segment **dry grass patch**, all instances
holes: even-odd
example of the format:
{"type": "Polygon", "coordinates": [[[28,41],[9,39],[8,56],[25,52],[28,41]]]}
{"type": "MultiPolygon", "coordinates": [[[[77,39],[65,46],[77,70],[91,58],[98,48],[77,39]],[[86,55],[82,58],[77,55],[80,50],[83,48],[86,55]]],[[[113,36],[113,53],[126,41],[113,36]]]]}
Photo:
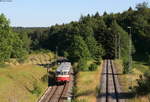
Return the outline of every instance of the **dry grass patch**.
{"type": "Polygon", "coordinates": [[[27,61],[26,59],[26,63],[31,64],[45,64],[50,63],[50,60],[51,62],[54,58],[55,57],[53,53],[49,52],[50,53],[43,53],[33,54],[29,55],[27,61]]]}
{"type": "Polygon", "coordinates": [[[17,66],[13,66],[4,68],[0,68],[0,98],[0,102],[36,102],[39,96],[40,96],[47,86],[47,83],[42,82],[41,78],[46,74],[47,70],[38,66],[32,65],[19,65],[17,66]],[[39,90],[42,92],[37,94],[36,93],[34,94],[31,92],[34,90],[35,86],[36,83],[38,85],[35,87],[39,87],[39,90]]]}
{"type": "Polygon", "coordinates": [[[77,77],[77,100],[85,100],[87,102],[96,102],[96,97],[98,89],[100,82],[100,74],[102,70],[102,68],[100,65],[99,67],[96,71],[88,72],[79,72],[78,76],[77,77]]]}
{"type": "Polygon", "coordinates": [[[0,102],[36,102],[39,96],[43,95],[42,94],[45,90],[47,86],[47,83],[45,83],[40,79],[46,75],[47,71],[46,69],[39,66],[33,64],[45,64],[50,63],[50,61],[54,59],[54,54],[50,52],[37,52],[39,53],[34,53],[29,55],[25,61],[25,62],[20,64],[16,59],[11,59],[10,61],[6,62],[5,63],[9,66],[1,68],[1,65],[0,68],[0,102]]]}
{"type": "Polygon", "coordinates": [[[40,53],[34,53],[27,56],[27,58],[24,62],[20,63],[16,60],[18,59],[11,59],[7,62],[4,63],[7,64],[8,64],[12,66],[20,65],[33,64],[45,64],[50,63],[53,59],[54,61],[55,55],[51,52],[44,53],[40,52],[42,53],[38,52],[40,53]]]}
{"type": "MultiPolygon", "coordinates": [[[[117,69],[117,72],[121,74],[121,75],[118,76],[121,87],[123,92],[127,92],[127,93],[131,91],[129,88],[130,87],[137,85],[137,81],[135,80],[139,79],[139,75],[142,75],[144,71],[146,71],[148,68],[148,66],[144,65],[138,63],[138,65],[134,65],[134,69],[133,67],[132,72],[131,74],[122,74],[123,71],[122,62],[121,60],[115,60],[115,64],[117,69]],[[141,67],[143,68],[145,69],[141,69],[141,67]]],[[[150,96],[144,96],[142,97],[135,97],[128,99],[126,99],[126,102],[150,102],[150,96]]]]}

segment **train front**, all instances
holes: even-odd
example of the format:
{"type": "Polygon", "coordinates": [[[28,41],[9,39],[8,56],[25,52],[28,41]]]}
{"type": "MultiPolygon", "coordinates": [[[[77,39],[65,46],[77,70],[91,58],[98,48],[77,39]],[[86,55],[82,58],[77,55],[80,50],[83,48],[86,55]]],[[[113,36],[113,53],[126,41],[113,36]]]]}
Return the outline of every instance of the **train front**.
{"type": "Polygon", "coordinates": [[[57,83],[68,82],[70,81],[70,72],[71,64],[68,62],[64,62],[66,63],[63,63],[57,68],[56,73],[56,81],[57,83]]]}
{"type": "Polygon", "coordinates": [[[57,72],[56,77],[56,82],[69,82],[70,80],[70,78],[69,73],[65,72],[57,72]]]}

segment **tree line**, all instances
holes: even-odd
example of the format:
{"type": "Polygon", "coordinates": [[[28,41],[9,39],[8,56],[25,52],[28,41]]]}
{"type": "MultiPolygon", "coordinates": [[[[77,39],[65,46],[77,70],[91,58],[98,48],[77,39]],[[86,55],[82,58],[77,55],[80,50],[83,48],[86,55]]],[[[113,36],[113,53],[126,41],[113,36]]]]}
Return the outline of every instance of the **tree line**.
{"type": "Polygon", "coordinates": [[[45,28],[36,28],[10,27],[9,22],[3,14],[0,15],[0,54],[0,62],[10,59],[8,58],[21,58],[29,53],[33,51],[42,49],[54,51],[58,50],[58,54],[61,56],[65,56],[73,62],[79,62],[86,61],[89,59],[99,60],[102,58],[119,58],[123,59],[125,63],[128,62],[129,50],[129,40],[133,39],[132,40],[132,54],[134,59],[137,60],[148,61],[150,58],[150,44],[149,46],[150,40],[150,9],[147,3],[143,2],[145,3],[138,4],[135,9],[130,8],[126,11],[119,13],[114,14],[105,12],[101,15],[97,12],[96,14],[92,15],[88,14],[86,17],[82,15],[78,21],[60,25],[57,24],[53,26],[45,28]],[[132,35],[130,39],[130,34],[132,35]]]}

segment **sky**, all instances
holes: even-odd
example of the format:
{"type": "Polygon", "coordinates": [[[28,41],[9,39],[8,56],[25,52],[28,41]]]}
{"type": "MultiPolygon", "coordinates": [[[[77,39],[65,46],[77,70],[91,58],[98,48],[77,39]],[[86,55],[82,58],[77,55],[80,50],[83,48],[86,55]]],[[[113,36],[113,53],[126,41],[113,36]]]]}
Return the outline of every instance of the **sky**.
{"type": "MultiPolygon", "coordinates": [[[[78,21],[81,15],[94,14],[97,12],[98,12],[102,15],[105,10],[108,13],[115,13],[122,12],[126,10],[128,10],[129,7],[135,8],[135,6],[139,3],[145,2],[143,1],[150,2],[147,0],[9,0],[12,2],[0,2],[0,13],[4,13],[6,16],[10,21],[11,26],[33,27],[48,27],[52,25],[66,23],[68,23],[72,21],[78,21]]],[[[0,1],[4,1],[2,0],[0,0],[0,1]]],[[[7,0],[3,0],[5,1],[7,0]]]]}

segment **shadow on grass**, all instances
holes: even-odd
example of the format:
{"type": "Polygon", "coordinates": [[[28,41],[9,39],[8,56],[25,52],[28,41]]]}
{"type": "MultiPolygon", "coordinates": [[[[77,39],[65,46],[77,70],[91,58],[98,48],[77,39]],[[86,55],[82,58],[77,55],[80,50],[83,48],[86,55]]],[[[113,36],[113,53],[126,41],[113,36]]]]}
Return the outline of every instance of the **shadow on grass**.
{"type": "Polygon", "coordinates": [[[42,64],[38,64],[36,65],[43,66],[45,68],[49,68],[55,66],[56,64],[56,62],[50,62],[52,63],[42,64]]]}

